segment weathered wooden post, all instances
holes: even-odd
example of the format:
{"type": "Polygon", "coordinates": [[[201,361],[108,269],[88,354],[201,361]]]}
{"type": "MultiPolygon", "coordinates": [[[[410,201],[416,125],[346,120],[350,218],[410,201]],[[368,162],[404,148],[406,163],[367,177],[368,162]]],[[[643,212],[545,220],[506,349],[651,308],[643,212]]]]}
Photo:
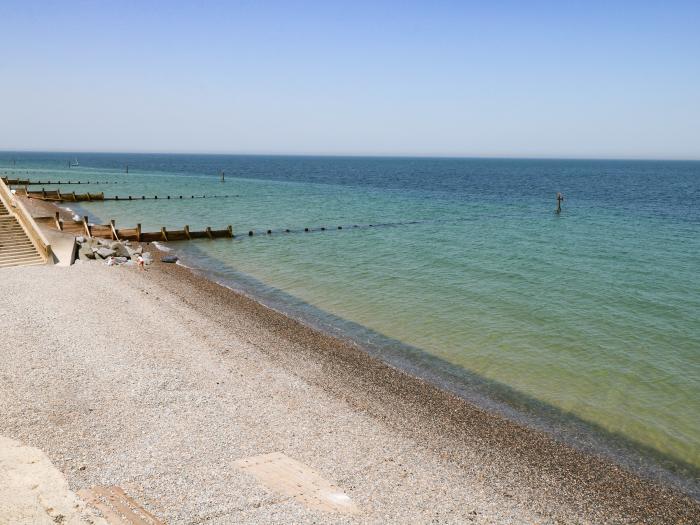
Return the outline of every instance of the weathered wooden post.
{"type": "Polygon", "coordinates": [[[189,225],[185,225],[184,228],[185,235],[189,241],[190,240],[191,240],[189,225]]]}
{"type": "Polygon", "coordinates": [[[234,238],[234,235],[232,225],[228,225],[228,233],[230,238],[234,238]]]}
{"type": "Polygon", "coordinates": [[[89,225],[88,218],[87,216],[83,216],[83,224],[86,234],[90,239],[92,236],[91,226],[89,225]]]}
{"type": "Polygon", "coordinates": [[[168,241],[166,228],[165,227],[161,227],[161,236],[163,241],[168,241]]]}
{"type": "Polygon", "coordinates": [[[140,242],[141,240],[141,225],[139,222],[136,227],[136,231],[137,241],[140,242]]]}
{"type": "Polygon", "coordinates": [[[563,200],[564,202],[564,197],[561,192],[558,192],[556,196],[557,204],[556,213],[559,214],[561,213],[561,204],[563,200]]]}
{"type": "Polygon", "coordinates": [[[111,219],[110,222],[112,238],[115,240],[119,240],[118,233],[118,232],[115,225],[116,224],[114,219],[111,219]]]}

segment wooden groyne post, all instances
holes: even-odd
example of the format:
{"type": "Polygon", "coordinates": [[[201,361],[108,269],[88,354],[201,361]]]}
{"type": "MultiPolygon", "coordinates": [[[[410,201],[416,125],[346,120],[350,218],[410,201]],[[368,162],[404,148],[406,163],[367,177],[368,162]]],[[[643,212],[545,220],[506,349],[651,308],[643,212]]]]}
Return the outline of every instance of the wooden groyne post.
{"type": "Polygon", "coordinates": [[[560,214],[561,212],[561,204],[563,200],[564,202],[564,197],[561,192],[558,192],[556,196],[557,204],[556,210],[555,210],[557,214],[560,214]]]}

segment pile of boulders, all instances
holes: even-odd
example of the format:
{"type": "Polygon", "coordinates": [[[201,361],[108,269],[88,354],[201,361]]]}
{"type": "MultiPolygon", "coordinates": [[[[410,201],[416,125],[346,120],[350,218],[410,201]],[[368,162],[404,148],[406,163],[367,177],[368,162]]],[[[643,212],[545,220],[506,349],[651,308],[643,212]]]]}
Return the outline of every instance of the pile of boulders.
{"type": "Polygon", "coordinates": [[[118,241],[106,239],[88,238],[79,235],[76,239],[78,247],[78,259],[82,261],[101,260],[106,260],[109,264],[124,265],[131,265],[136,264],[136,260],[140,255],[143,259],[144,264],[149,265],[153,262],[152,255],[148,252],[144,252],[142,247],[137,245],[133,246],[128,240],[122,241],[118,241]]]}

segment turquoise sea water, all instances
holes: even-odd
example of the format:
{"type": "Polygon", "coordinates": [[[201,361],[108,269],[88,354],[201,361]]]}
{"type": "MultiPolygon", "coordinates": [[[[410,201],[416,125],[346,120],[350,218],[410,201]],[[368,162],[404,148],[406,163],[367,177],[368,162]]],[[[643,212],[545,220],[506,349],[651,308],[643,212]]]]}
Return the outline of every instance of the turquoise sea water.
{"type": "MultiPolygon", "coordinates": [[[[236,240],[172,244],[187,264],[206,270],[210,276],[339,335],[350,337],[388,356],[406,355],[466,386],[520,411],[546,415],[562,428],[571,422],[611,441],[621,441],[639,457],[663,463],[692,478],[700,465],[700,162],[673,162],[269,157],[79,154],[80,167],[67,169],[67,161],[76,155],[0,153],[0,171],[37,178],[119,181],[116,185],[89,186],[108,195],[159,195],[159,201],[90,203],[81,207],[94,218],[115,219],[126,228],[140,221],[145,229],[234,225],[236,240]],[[166,201],[163,196],[206,194],[208,199],[166,201]],[[557,190],[566,194],[562,215],[553,214],[557,190]],[[226,172],[226,182],[218,180],[221,168],[226,172]]],[[[65,186],[65,191],[88,189],[65,186]]]]}

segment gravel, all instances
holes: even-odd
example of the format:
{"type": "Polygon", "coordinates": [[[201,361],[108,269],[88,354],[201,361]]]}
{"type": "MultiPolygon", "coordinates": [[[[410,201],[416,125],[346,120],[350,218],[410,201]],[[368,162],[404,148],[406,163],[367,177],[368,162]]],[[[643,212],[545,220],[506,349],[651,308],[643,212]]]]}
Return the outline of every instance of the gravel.
{"type": "Polygon", "coordinates": [[[65,268],[45,267],[10,268],[0,271],[0,309],[3,314],[3,335],[0,345],[0,434],[42,449],[66,476],[73,491],[97,485],[118,485],[167,523],[401,523],[698,522],[699,502],[639,478],[599,458],[587,457],[546,437],[486,412],[373,359],[350,345],[318,333],[229,290],[209,282],[179,266],[156,263],[146,272],[91,262],[65,268]],[[347,493],[362,511],[358,515],[346,516],[314,511],[289,498],[271,492],[233,465],[239,458],[279,451],[312,467],[347,493]]]}

